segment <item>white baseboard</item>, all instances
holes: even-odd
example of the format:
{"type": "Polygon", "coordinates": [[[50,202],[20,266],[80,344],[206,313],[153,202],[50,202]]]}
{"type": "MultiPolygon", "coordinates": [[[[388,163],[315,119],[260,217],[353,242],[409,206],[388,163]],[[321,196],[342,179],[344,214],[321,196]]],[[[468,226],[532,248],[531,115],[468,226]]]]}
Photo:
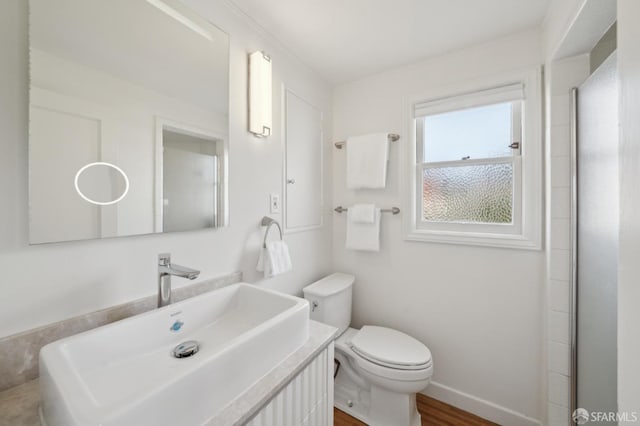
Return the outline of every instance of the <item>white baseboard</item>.
{"type": "Polygon", "coordinates": [[[540,421],[496,404],[454,389],[436,382],[431,382],[427,389],[421,393],[433,398],[501,425],[516,426],[541,426],[540,421]]]}

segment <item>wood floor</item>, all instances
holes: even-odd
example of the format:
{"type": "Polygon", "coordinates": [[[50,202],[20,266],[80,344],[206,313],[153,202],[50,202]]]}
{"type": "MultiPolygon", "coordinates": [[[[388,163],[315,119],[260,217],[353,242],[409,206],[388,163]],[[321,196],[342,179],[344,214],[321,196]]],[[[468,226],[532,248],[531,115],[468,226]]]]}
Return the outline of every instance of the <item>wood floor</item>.
{"type": "MultiPolygon", "coordinates": [[[[422,420],[422,426],[486,426],[495,424],[472,414],[418,393],[417,399],[418,411],[420,412],[422,420]]],[[[337,409],[334,409],[334,426],[366,426],[366,424],[337,409]]]]}

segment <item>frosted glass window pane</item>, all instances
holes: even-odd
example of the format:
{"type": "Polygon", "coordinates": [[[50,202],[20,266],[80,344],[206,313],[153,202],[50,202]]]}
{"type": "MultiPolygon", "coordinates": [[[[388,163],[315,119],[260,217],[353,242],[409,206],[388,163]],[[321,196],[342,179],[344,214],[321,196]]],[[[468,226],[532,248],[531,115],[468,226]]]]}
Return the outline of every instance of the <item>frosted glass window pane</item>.
{"type": "Polygon", "coordinates": [[[512,102],[465,109],[424,117],[423,141],[424,162],[435,162],[460,160],[467,156],[472,159],[505,157],[513,155],[509,146],[512,142],[512,102]]]}
{"type": "Polygon", "coordinates": [[[513,206],[513,167],[511,163],[502,163],[498,164],[476,165],[453,167],[429,168],[423,170],[423,219],[427,221],[507,224],[512,222],[513,206]]]}

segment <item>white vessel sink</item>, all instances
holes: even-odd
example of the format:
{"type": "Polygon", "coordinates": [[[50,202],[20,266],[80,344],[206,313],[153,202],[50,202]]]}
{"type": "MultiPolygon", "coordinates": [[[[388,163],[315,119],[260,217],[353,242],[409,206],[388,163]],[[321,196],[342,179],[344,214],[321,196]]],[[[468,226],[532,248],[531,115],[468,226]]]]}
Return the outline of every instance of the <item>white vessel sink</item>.
{"type": "Polygon", "coordinates": [[[43,419],[48,426],[133,425],[137,426],[177,425],[186,426],[203,424],[301,346],[308,339],[309,309],[307,300],[262,289],[242,282],[218,290],[51,343],[42,349],[40,355],[40,379],[43,419]],[[173,351],[176,346],[189,339],[199,342],[199,352],[186,358],[174,358],[173,351]]]}

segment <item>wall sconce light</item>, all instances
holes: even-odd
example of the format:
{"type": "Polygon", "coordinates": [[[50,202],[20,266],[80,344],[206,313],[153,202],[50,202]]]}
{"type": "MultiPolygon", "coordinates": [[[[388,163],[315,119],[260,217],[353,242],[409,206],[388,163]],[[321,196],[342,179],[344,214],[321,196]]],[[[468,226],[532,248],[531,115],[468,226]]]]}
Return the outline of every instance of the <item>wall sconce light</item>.
{"type": "Polygon", "coordinates": [[[258,137],[267,137],[271,135],[272,131],[272,64],[270,56],[261,51],[257,51],[249,54],[249,131],[258,137]]]}

